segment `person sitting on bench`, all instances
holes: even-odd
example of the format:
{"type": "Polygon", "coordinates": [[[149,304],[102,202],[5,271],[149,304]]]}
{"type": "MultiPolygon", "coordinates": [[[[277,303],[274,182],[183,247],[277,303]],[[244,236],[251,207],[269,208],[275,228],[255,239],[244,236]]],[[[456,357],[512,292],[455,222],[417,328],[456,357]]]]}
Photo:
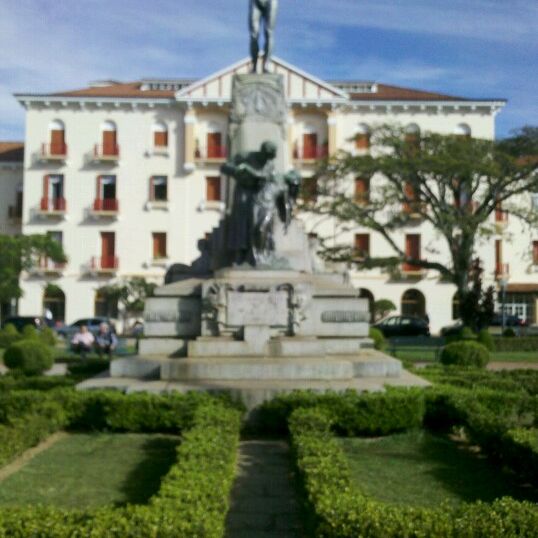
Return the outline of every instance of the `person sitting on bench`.
{"type": "Polygon", "coordinates": [[[81,358],[84,359],[86,358],[86,354],[90,352],[95,341],[94,335],[89,331],[86,325],[81,325],[78,332],[74,336],[71,341],[71,349],[76,353],[80,354],[81,358]]]}
{"type": "Polygon", "coordinates": [[[118,343],[118,339],[113,331],[107,323],[101,323],[97,334],[95,340],[95,347],[100,359],[105,352],[111,359],[114,350],[116,349],[118,343]]]}

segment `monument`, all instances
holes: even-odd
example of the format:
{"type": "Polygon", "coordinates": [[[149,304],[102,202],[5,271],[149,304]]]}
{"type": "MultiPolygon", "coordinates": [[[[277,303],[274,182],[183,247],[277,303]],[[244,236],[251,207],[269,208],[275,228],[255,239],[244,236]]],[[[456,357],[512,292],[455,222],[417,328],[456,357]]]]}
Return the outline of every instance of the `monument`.
{"type": "Polygon", "coordinates": [[[145,310],[145,337],[140,343],[140,358],[115,360],[111,367],[111,379],[125,379],[126,389],[130,378],[154,378],[153,382],[141,383],[131,390],[225,390],[234,393],[252,407],[277,393],[294,389],[333,390],[381,390],[385,383],[403,384],[401,362],[374,350],[368,335],[369,319],[368,304],[349,283],[345,273],[327,269],[317,255],[315,238],[309,237],[294,213],[302,176],[288,164],[289,148],[286,125],[288,110],[282,75],[257,72],[260,21],[265,25],[266,41],[263,63],[265,72],[272,45],[278,0],[250,0],[252,74],[234,74],[228,136],[229,156],[221,171],[227,176],[226,210],[219,226],[200,244],[202,256],[189,266],[177,265],[168,273],[165,285],[155,290],[155,296],[147,300],[145,310]]]}

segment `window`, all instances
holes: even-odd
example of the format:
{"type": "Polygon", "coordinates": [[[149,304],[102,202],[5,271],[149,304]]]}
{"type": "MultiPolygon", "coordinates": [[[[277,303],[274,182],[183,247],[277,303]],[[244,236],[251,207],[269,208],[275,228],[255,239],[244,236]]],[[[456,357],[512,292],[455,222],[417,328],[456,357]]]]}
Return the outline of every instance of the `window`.
{"type": "Polygon", "coordinates": [[[168,145],[168,128],[164,122],[157,122],[153,127],[153,143],[156,148],[166,148],[168,145]]]}
{"type": "Polygon", "coordinates": [[[115,254],[115,232],[101,232],[101,254],[100,263],[98,268],[103,269],[115,269],[117,266],[117,262],[115,254]]]}
{"type": "Polygon", "coordinates": [[[102,134],[102,155],[107,156],[115,156],[119,155],[119,148],[117,144],[117,131],[115,123],[111,121],[107,121],[102,124],[101,128],[102,134]]]}
{"type": "Polygon", "coordinates": [[[405,139],[404,139],[406,146],[407,150],[412,153],[416,153],[417,149],[419,148],[421,131],[418,125],[413,123],[406,126],[405,131],[405,139]]]}
{"type": "Polygon", "coordinates": [[[318,140],[317,133],[313,132],[307,132],[303,134],[303,159],[314,159],[318,158],[318,140]]]}
{"type": "Polygon", "coordinates": [[[462,136],[471,137],[472,132],[470,127],[468,124],[464,123],[459,123],[461,124],[457,125],[453,132],[455,135],[462,136]]]}
{"type": "Polygon", "coordinates": [[[508,221],[508,212],[503,210],[501,201],[500,203],[499,201],[496,206],[495,213],[495,221],[498,223],[504,223],[508,221]]]}
{"type": "Polygon", "coordinates": [[[416,195],[415,190],[412,184],[407,181],[404,185],[404,190],[403,192],[405,201],[404,201],[402,206],[403,212],[410,214],[414,213],[420,210],[416,195]]]}
{"type": "Polygon", "coordinates": [[[41,210],[46,211],[61,211],[65,210],[64,185],[64,175],[53,174],[55,175],[45,175],[43,181],[43,195],[41,201],[41,210]]]}
{"type": "Polygon", "coordinates": [[[221,158],[225,157],[225,152],[222,143],[222,136],[221,132],[207,132],[207,158],[221,158]]]}
{"type": "Polygon", "coordinates": [[[63,122],[59,120],[53,120],[49,125],[49,155],[66,155],[65,134],[65,130],[63,122]]]}
{"type": "Polygon", "coordinates": [[[221,176],[212,176],[210,177],[206,177],[206,201],[211,202],[216,202],[221,201],[221,176]]]}
{"type": "Polygon", "coordinates": [[[502,240],[498,239],[496,240],[495,241],[495,271],[497,275],[503,274],[502,273],[503,261],[503,257],[502,240]]]}
{"type": "MultiPolygon", "coordinates": [[[[406,257],[411,258],[417,260],[421,260],[421,238],[420,234],[407,234],[405,238],[405,253],[406,257]]],[[[404,271],[419,271],[421,267],[405,262],[403,266],[404,271]]]]}
{"type": "Polygon", "coordinates": [[[95,210],[113,211],[117,211],[118,207],[118,204],[116,196],[116,175],[104,175],[102,176],[98,176],[97,181],[97,189],[96,198],[94,206],[95,210]]]}
{"type": "Polygon", "coordinates": [[[152,234],[153,248],[153,259],[160,259],[167,258],[167,238],[165,232],[155,232],[152,234]]]}
{"type": "Polygon", "coordinates": [[[359,204],[363,205],[369,203],[370,199],[370,179],[366,178],[355,178],[355,201],[359,204]]]}
{"type": "Polygon", "coordinates": [[[167,183],[167,176],[153,176],[150,180],[150,201],[166,202],[168,200],[167,183]]]}
{"type": "Polygon", "coordinates": [[[364,258],[370,256],[370,234],[364,233],[355,234],[355,243],[354,247],[356,256],[360,258],[364,258]]]}
{"type": "Polygon", "coordinates": [[[401,304],[401,311],[403,316],[415,316],[424,319],[426,315],[426,303],[424,295],[419,291],[415,289],[410,289],[405,292],[402,297],[401,304]]]}
{"type": "Polygon", "coordinates": [[[362,123],[358,125],[355,136],[355,145],[356,149],[364,150],[369,149],[370,145],[370,130],[367,124],[362,123]]]}
{"type": "Polygon", "coordinates": [[[532,253],[533,255],[533,263],[534,265],[538,265],[538,241],[534,240],[532,245],[533,249],[532,253]]]}

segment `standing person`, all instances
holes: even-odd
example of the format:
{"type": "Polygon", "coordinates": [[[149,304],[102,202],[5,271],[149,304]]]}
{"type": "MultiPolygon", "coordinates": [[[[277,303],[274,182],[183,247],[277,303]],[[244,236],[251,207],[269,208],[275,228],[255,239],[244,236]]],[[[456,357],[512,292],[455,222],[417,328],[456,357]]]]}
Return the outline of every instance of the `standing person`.
{"type": "Polygon", "coordinates": [[[71,349],[77,353],[81,355],[81,359],[86,359],[86,354],[90,352],[95,341],[93,334],[89,331],[86,325],[81,325],[78,332],[74,336],[71,341],[71,349]]]}
{"type": "Polygon", "coordinates": [[[100,324],[98,332],[95,339],[95,344],[96,350],[100,358],[102,357],[103,353],[105,353],[111,358],[114,350],[117,346],[118,340],[113,330],[109,326],[108,324],[104,322],[100,324]]]}
{"type": "Polygon", "coordinates": [[[263,24],[265,36],[265,44],[263,62],[263,71],[267,74],[267,64],[271,57],[273,46],[273,35],[278,7],[278,0],[250,0],[249,20],[250,40],[250,47],[252,63],[252,73],[256,73],[259,51],[260,47],[259,42],[259,36],[262,23],[263,24]]]}

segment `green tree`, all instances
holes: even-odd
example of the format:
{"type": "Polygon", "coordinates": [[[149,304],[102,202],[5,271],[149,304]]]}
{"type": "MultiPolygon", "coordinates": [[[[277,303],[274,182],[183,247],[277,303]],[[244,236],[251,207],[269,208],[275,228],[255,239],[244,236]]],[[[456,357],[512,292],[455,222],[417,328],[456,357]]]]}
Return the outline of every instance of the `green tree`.
{"type": "MultiPolygon", "coordinates": [[[[429,133],[420,136],[407,134],[405,129],[397,126],[381,126],[371,134],[371,151],[363,156],[341,152],[322,166],[317,175],[318,196],[305,202],[304,209],[321,215],[335,217],[339,231],[348,231],[355,226],[366,227],[385,239],[392,251],[391,256],[375,257],[356,252],[351,245],[339,242],[337,233],[328,238],[321,238],[322,253],[327,259],[353,263],[362,268],[384,267],[393,272],[405,263],[418,268],[438,271],[443,279],[455,284],[461,301],[465,302],[471,288],[472,266],[478,239],[496,233],[492,213],[500,209],[530,224],[538,223],[538,213],[531,206],[529,193],[538,192],[537,155],[538,127],[524,127],[505,140],[493,141],[454,135],[449,136],[429,133]],[[415,258],[406,253],[401,240],[402,229],[418,222],[429,224],[448,248],[449,255],[446,260],[439,256],[415,258]],[[349,177],[371,178],[369,197],[361,194],[360,200],[352,198],[349,177]]],[[[464,318],[464,322],[471,324],[472,320],[464,318]]]]}
{"type": "Polygon", "coordinates": [[[391,301],[387,299],[380,299],[374,302],[374,316],[376,320],[383,318],[388,315],[392,311],[396,311],[396,305],[391,301]]]}
{"type": "Polygon", "coordinates": [[[49,258],[56,263],[65,263],[67,259],[60,244],[52,238],[46,235],[26,235],[12,236],[0,235],[0,303],[8,302],[13,299],[19,299],[22,295],[22,290],[19,285],[19,281],[22,271],[31,269],[43,258],[49,258]]]}
{"type": "Polygon", "coordinates": [[[148,282],[142,277],[133,277],[129,279],[104,287],[99,290],[101,294],[111,301],[119,303],[124,316],[124,318],[140,315],[143,311],[146,298],[152,296],[157,284],[148,282]]]}

